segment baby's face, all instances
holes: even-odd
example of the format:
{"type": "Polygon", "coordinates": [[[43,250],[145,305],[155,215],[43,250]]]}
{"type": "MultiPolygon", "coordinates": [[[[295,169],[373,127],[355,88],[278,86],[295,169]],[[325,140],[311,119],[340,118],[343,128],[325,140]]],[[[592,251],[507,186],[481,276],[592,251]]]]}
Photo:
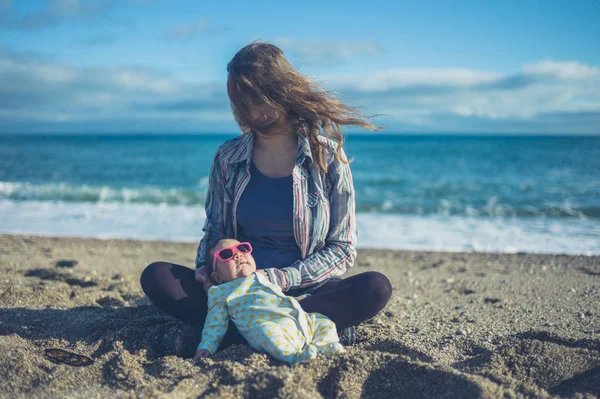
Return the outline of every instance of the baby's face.
{"type": "MultiPolygon", "coordinates": [[[[256,264],[254,259],[250,253],[243,253],[232,248],[235,252],[232,258],[226,261],[222,261],[218,256],[216,262],[216,269],[211,275],[214,280],[218,283],[230,282],[236,279],[245,277],[256,271],[256,264]]],[[[239,241],[232,239],[223,239],[216,244],[212,251],[213,254],[224,248],[230,248],[240,243],[239,241]]]]}

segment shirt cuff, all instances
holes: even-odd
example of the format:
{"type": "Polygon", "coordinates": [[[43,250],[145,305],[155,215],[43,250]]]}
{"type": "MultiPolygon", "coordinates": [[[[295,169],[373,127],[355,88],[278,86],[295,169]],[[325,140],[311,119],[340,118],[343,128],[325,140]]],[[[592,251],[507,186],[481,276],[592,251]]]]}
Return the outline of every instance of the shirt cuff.
{"type": "Polygon", "coordinates": [[[211,356],[215,354],[217,349],[214,345],[208,344],[204,341],[202,341],[197,345],[196,352],[201,349],[204,349],[208,351],[211,355],[211,356]]]}
{"type": "Polygon", "coordinates": [[[268,275],[271,282],[277,285],[285,292],[291,288],[299,284],[300,280],[299,271],[295,268],[287,267],[289,268],[280,269],[272,268],[264,269],[268,275]]]}

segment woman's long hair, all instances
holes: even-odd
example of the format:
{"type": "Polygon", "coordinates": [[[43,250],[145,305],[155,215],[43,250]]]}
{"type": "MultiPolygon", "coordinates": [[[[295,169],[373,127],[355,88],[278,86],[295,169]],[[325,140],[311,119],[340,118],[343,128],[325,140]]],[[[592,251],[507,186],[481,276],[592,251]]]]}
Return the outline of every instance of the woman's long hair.
{"type": "Polygon", "coordinates": [[[262,42],[254,42],[240,49],[227,66],[228,77],[227,89],[234,117],[243,132],[252,131],[259,131],[266,126],[261,125],[261,121],[254,121],[249,117],[252,106],[265,104],[277,111],[281,119],[288,119],[297,132],[302,132],[308,137],[313,158],[322,171],[327,172],[323,145],[318,138],[321,128],[326,136],[338,142],[337,157],[343,162],[348,162],[342,155],[343,136],[340,126],[349,125],[361,126],[370,130],[379,130],[383,128],[373,124],[355,108],[349,106],[338,100],[335,94],[322,89],[308,77],[301,74],[287,61],[281,49],[271,44],[262,42]]]}

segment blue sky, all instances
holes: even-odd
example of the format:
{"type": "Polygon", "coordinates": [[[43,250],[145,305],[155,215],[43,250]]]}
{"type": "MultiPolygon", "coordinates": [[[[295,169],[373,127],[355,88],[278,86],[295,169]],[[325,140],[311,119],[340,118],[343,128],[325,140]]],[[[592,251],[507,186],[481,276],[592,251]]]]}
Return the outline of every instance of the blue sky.
{"type": "Polygon", "coordinates": [[[361,2],[335,1],[271,2],[224,2],[145,0],[74,0],[20,1],[0,0],[0,132],[51,132],[110,133],[151,132],[172,133],[237,132],[237,128],[231,116],[225,90],[226,64],[239,48],[253,40],[262,39],[278,45],[300,71],[318,80],[327,89],[337,91],[348,104],[365,107],[368,114],[385,114],[376,120],[392,133],[445,132],[470,133],[528,133],[600,134],[600,4],[597,0],[561,1],[377,1],[361,2]]]}

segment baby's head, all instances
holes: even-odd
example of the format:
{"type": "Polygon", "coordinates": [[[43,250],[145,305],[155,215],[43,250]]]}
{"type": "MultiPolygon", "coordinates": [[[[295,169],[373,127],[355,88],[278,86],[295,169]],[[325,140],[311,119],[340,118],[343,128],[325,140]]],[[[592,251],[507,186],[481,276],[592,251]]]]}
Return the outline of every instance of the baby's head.
{"type": "Polygon", "coordinates": [[[256,271],[256,264],[254,259],[251,254],[252,250],[251,244],[246,242],[242,243],[234,239],[220,239],[214,246],[209,249],[207,259],[212,263],[213,271],[211,274],[212,279],[219,284],[248,276],[256,271]]]}

